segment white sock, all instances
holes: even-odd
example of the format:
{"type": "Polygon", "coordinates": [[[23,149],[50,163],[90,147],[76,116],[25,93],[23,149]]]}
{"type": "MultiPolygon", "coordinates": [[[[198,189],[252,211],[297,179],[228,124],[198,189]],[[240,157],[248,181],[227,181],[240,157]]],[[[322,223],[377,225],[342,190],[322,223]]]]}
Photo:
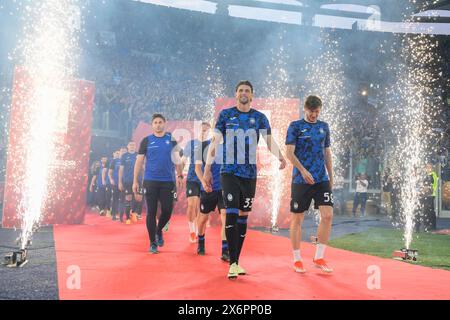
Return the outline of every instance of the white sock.
{"type": "Polygon", "coordinates": [[[195,223],[193,222],[189,222],[191,221],[188,222],[189,226],[190,233],[194,233],[195,231],[195,223]]]}
{"type": "Polygon", "coordinates": [[[314,260],[323,259],[324,257],[324,252],[325,254],[326,245],[324,244],[320,244],[320,243],[316,245],[316,249],[315,256],[314,260]]]}
{"type": "Polygon", "coordinates": [[[294,262],[301,261],[301,257],[300,250],[293,250],[294,262]]]}

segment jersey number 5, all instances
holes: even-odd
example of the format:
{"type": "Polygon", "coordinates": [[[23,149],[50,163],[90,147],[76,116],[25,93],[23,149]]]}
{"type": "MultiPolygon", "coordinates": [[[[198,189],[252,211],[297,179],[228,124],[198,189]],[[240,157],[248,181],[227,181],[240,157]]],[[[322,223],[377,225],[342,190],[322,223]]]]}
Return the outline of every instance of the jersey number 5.
{"type": "Polygon", "coordinates": [[[325,194],[324,192],[324,196],[325,200],[324,201],[328,203],[331,199],[331,202],[333,202],[333,194],[328,192],[326,192],[325,194]]]}

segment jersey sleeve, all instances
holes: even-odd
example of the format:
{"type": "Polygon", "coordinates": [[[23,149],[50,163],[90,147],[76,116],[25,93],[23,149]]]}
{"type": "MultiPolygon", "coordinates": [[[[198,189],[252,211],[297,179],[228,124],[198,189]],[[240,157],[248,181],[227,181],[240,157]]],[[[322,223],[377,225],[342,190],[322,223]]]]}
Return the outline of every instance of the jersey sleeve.
{"type": "Polygon", "coordinates": [[[224,136],[226,133],[226,118],[224,110],[220,112],[218,119],[215,126],[215,130],[218,130],[224,136]]]}
{"type": "Polygon", "coordinates": [[[295,145],[297,140],[298,132],[297,127],[294,122],[291,122],[288,128],[286,136],[285,144],[288,145],[295,145]]]}
{"type": "Polygon", "coordinates": [[[327,148],[329,148],[331,144],[330,133],[329,125],[327,123],[326,125],[326,135],[324,143],[324,147],[327,148]]]}
{"type": "Polygon", "coordinates": [[[145,155],[147,152],[148,141],[148,137],[147,137],[145,138],[141,141],[141,142],[138,153],[140,155],[145,155]]]}

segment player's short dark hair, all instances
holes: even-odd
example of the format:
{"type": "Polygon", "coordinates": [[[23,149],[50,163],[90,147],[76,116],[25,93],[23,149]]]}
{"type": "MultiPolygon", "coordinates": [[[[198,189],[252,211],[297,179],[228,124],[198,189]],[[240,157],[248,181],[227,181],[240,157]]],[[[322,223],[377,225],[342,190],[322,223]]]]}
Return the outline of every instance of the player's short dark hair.
{"type": "Polygon", "coordinates": [[[315,95],[310,95],[306,98],[304,106],[309,110],[315,110],[322,107],[322,102],[321,98],[315,95]]]}
{"type": "Polygon", "coordinates": [[[166,121],[166,119],[162,114],[156,113],[154,115],[153,113],[152,119],[152,123],[155,119],[159,118],[163,120],[165,123],[166,121]]]}
{"type": "Polygon", "coordinates": [[[203,120],[202,125],[206,125],[210,127],[211,127],[211,124],[209,122],[205,121],[204,122],[203,120]]]}
{"type": "Polygon", "coordinates": [[[250,87],[251,89],[252,94],[253,92],[253,85],[249,82],[251,81],[245,80],[241,80],[241,82],[240,80],[236,86],[235,91],[236,92],[237,92],[239,87],[239,86],[244,85],[246,85],[250,87]]]}

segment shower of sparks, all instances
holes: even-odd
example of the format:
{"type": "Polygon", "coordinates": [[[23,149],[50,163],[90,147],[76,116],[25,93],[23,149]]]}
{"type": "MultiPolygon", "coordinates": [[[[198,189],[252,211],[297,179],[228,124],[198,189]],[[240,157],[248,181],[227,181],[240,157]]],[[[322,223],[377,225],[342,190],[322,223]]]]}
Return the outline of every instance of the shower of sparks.
{"type": "Polygon", "coordinates": [[[396,81],[388,92],[388,114],[393,138],[390,144],[391,149],[390,156],[391,171],[397,174],[397,185],[400,191],[400,211],[401,223],[404,227],[404,239],[406,248],[410,248],[415,223],[420,221],[419,215],[423,210],[420,200],[423,194],[423,178],[426,174],[425,165],[433,153],[432,142],[435,138],[435,134],[431,129],[431,123],[439,109],[439,99],[436,91],[439,78],[439,66],[440,58],[436,56],[435,49],[438,44],[436,40],[429,36],[423,35],[409,35],[402,38],[397,61],[390,65],[391,72],[396,75],[396,81]]]}
{"type": "Polygon", "coordinates": [[[321,53],[318,57],[314,57],[306,66],[307,95],[311,94],[321,96],[323,103],[320,119],[328,123],[330,130],[333,168],[335,185],[344,181],[344,176],[346,163],[344,159],[345,152],[348,148],[350,130],[352,127],[348,106],[343,102],[346,96],[346,88],[344,82],[344,76],[341,58],[338,54],[338,40],[332,40],[328,34],[323,33],[323,49],[321,53]]]}
{"type": "MultiPolygon", "coordinates": [[[[392,53],[396,54],[398,61],[394,61],[389,67],[391,73],[396,76],[395,81],[388,91],[388,116],[393,136],[389,146],[392,151],[390,155],[391,170],[397,177],[396,181],[400,196],[400,222],[404,228],[404,235],[405,247],[409,248],[413,239],[414,224],[421,221],[419,214],[424,210],[419,200],[423,194],[423,178],[425,174],[425,164],[430,160],[429,156],[434,153],[432,149],[432,142],[435,138],[435,134],[431,129],[432,120],[439,110],[438,81],[442,73],[439,68],[441,58],[435,53],[438,43],[433,36],[421,35],[407,35],[401,37],[401,47],[397,52],[395,48],[391,49],[392,53]]],[[[421,4],[421,10],[436,1],[428,1],[421,4]]],[[[411,0],[409,5],[418,7],[416,0],[411,0]]]]}
{"type": "Polygon", "coordinates": [[[222,71],[217,60],[221,58],[218,53],[216,48],[210,48],[209,53],[208,60],[205,72],[207,86],[208,98],[206,105],[201,105],[201,112],[203,119],[201,120],[210,121],[214,118],[215,108],[215,102],[217,98],[222,98],[226,96],[226,92],[225,88],[224,79],[222,79],[222,71]]]}
{"type": "Polygon", "coordinates": [[[46,201],[55,191],[49,178],[52,172],[52,165],[55,161],[56,149],[55,133],[61,130],[64,125],[61,121],[61,117],[67,116],[71,96],[67,84],[70,76],[74,74],[76,63],[76,49],[78,41],[76,33],[76,24],[73,19],[73,6],[77,0],[47,0],[34,2],[26,7],[24,38],[20,43],[17,51],[23,56],[24,66],[28,74],[32,89],[29,93],[29,98],[27,106],[27,122],[32,131],[20,144],[27,148],[24,152],[25,175],[23,181],[24,190],[21,190],[22,198],[19,205],[18,212],[22,222],[21,244],[23,249],[35,228],[40,224],[46,201]]]}
{"type": "MultiPolygon", "coordinates": [[[[283,45],[271,49],[271,62],[269,66],[267,66],[267,76],[264,85],[263,91],[268,93],[268,98],[277,101],[276,109],[281,110],[283,109],[283,98],[288,97],[289,80],[287,61],[289,61],[289,56],[285,51],[283,45]]],[[[271,225],[272,227],[276,226],[280,207],[281,195],[286,181],[284,181],[284,172],[279,169],[279,161],[270,161],[270,181],[271,205],[271,225]]],[[[277,120],[276,114],[271,116],[272,137],[280,147],[284,145],[284,138],[283,134],[287,131],[287,124],[277,120]]],[[[283,42],[285,31],[279,33],[279,43],[283,44],[283,42]]]]}

